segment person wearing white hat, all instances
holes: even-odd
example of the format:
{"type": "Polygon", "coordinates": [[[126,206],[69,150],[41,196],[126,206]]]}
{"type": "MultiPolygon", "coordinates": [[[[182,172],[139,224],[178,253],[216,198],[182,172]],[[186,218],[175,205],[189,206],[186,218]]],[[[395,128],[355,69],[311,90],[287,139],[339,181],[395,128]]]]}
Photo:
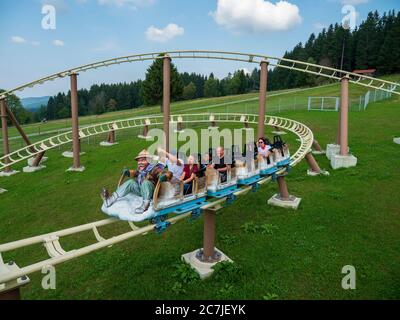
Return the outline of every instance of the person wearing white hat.
{"type": "Polygon", "coordinates": [[[108,190],[104,188],[103,189],[101,196],[106,206],[109,207],[113,204],[120,198],[125,196],[130,193],[143,198],[142,206],[135,210],[135,214],[141,214],[148,210],[151,201],[153,197],[154,189],[160,175],[164,169],[164,167],[161,163],[155,164],[151,164],[150,162],[153,158],[147,150],[142,150],[135,159],[138,163],[137,170],[132,170],[124,169],[122,173],[124,177],[131,178],[123,184],[110,196],[108,190]]]}

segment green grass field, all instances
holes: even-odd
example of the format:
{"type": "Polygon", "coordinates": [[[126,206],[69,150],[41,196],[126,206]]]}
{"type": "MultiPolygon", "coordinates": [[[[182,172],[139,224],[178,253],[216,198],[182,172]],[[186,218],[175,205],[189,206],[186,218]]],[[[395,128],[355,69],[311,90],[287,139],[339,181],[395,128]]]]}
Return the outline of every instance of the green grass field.
{"type": "MultiPolygon", "coordinates": [[[[202,246],[203,218],[192,222],[180,221],[161,235],[153,234],[137,237],[114,246],[57,266],[57,290],[44,291],[41,287],[42,274],[31,274],[31,284],[22,290],[23,299],[301,299],[400,299],[400,293],[400,218],[400,172],[399,168],[400,146],[393,143],[393,137],[400,135],[400,99],[393,99],[372,104],[364,112],[350,111],[350,147],[359,162],[356,168],[332,171],[329,177],[307,177],[304,162],[294,168],[287,179],[290,192],[303,199],[298,212],[267,206],[266,201],[278,190],[275,183],[266,184],[257,192],[241,197],[231,206],[218,212],[217,221],[217,247],[235,261],[235,268],[223,267],[210,279],[203,281],[192,279],[190,273],[178,266],[182,254],[202,246]],[[357,289],[346,291],[341,288],[342,268],[346,265],[354,265],[357,273],[357,289]],[[253,232],[257,229],[266,232],[253,232]]],[[[112,148],[101,148],[96,145],[82,143],[83,152],[82,163],[88,169],[82,174],[65,173],[72,160],[61,157],[61,150],[50,151],[46,170],[31,174],[19,174],[13,177],[0,179],[0,187],[8,189],[8,193],[0,195],[0,244],[107,218],[100,210],[101,203],[99,192],[102,186],[115,187],[122,167],[132,164],[131,158],[149,143],[136,138],[137,131],[132,130],[119,134],[120,144],[112,148]]],[[[334,112],[308,112],[303,109],[281,110],[280,116],[297,120],[309,126],[322,146],[335,140],[338,114],[334,112]]],[[[44,248],[40,245],[4,254],[4,261],[15,260],[21,267],[47,257],[44,248]]],[[[251,94],[240,97],[229,97],[176,104],[173,108],[174,112],[190,112],[191,108],[204,108],[192,112],[209,112],[208,105],[244,100],[257,96],[251,94]]],[[[256,112],[257,100],[212,108],[212,112],[256,112]]],[[[95,241],[93,233],[84,233],[61,241],[64,248],[70,250],[95,241]]],[[[125,222],[100,229],[102,236],[108,237],[130,229],[125,222]]],[[[338,85],[314,89],[314,95],[338,94],[338,85]]],[[[131,112],[105,115],[99,119],[103,121],[136,115],[131,112]]],[[[315,156],[321,167],[329,170],[330,166],[325,156],[315,156]]],[[[154,113],[159,110],[155,108],[137,110],[137,114],[154,113]]],[[[293,153],[296,147],[295,137],[289,136],[293,153]]],[[[48,123],[56,128],[66,125],[61,122],[48,123]]],[[[279,97],[290,101],[293,97],[288,93],[279,97]]],[[[352,96],[364,92],[362,88],[355,92],[352,85],[352,96]]],[[[271,107],[278,96],[267,101],[271,107]]],[[[309,91],[297,95],[310,96],[309,91]]],[[[269,127],[266,135],[271,136],[269,127]]]]}

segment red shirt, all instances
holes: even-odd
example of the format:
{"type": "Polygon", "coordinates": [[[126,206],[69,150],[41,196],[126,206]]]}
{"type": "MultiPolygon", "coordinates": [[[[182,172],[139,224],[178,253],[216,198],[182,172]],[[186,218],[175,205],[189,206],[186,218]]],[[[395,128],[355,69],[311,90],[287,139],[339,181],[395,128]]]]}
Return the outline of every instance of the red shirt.
{"type": "Polygon", "coordinates": [[[198,165],[196,164],[195,163],[191,169],[189,164],[185,164],[183,170],[184,174],[185,172],[184,180],[186,180],[190,178],[193,172],[196,175],[198,171],[198,165]]]}

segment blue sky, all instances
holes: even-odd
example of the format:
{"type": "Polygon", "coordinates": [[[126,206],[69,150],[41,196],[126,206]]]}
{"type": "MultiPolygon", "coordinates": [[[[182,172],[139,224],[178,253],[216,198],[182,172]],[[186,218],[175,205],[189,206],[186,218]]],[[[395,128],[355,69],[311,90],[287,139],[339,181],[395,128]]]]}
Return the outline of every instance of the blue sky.
{"type": "MultiPolygon", "coordinates": [[[[289,0],[285,2],[257,0],[58,0],[0,0],[0,88],[10,89],[44,76],[72,67],[96,61],[130,54],[174,50],[220,50],[258,53],[281,57],[286,50],[290,50],[300,41],[306,41],[312,32],[318,33],[322,27],[343,20],[342,7],[347,4],[354,5],[359,17],[365,19],[367,12],[375,9],[381,12],[393,9],[400,10],[399,0],[289,0]],[[56,30],[46,30],[42,28],[42,8],[45,4],[54,6],[56,10],[56,30]]],[[[105,82],[133,81],[144,77],[145,71],[149,64],[148,62],[122,65],[82,74],[79,78],[79,86],[88,88],[91,84],[105,82]]],[[[224,76],[230,71],[242,68],[252,69],[252,65],[237,63],[202,60],[173,61],[181,71],[196,72],[206,74],[213,72],[220,77],[224,76]]],[[[21,97],[49,95],[68,90],[68,79],[62,79],[57,81],[27,90],[17,94],[21,97]]]]}

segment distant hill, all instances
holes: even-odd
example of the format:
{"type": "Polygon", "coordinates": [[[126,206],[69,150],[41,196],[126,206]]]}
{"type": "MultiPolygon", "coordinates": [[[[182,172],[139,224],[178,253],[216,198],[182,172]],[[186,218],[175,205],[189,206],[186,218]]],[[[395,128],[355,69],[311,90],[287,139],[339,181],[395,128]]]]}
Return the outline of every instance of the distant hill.
{"type": "Polygon", "coordinates": [[[46,96],[42,97],[35,97],[23,98],[22,97],[21,102],[24,108],[28,110],[33,111],[38,109],[43,105],[47,106],[50,96],[46,96]]]}

